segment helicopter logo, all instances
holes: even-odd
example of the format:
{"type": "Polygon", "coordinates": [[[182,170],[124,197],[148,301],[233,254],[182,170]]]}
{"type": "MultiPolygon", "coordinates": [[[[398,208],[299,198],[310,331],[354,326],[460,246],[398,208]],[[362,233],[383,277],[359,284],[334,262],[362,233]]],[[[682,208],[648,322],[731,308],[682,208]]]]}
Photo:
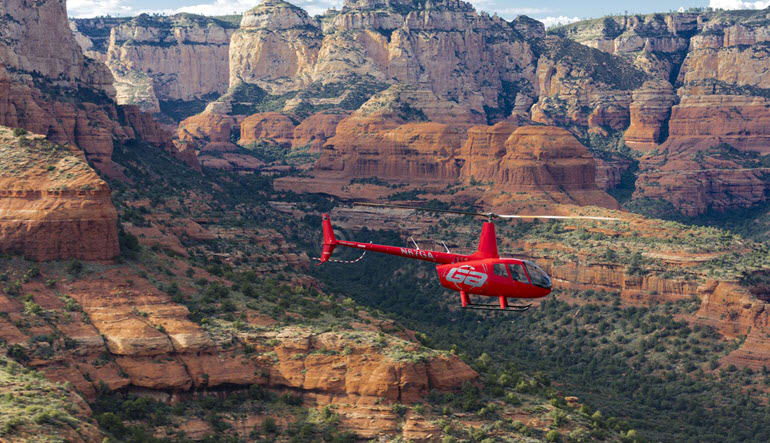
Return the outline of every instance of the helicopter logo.
{"type": "Polygon", "coordinates": [[[463,283],[469,286],[477,288],[483,286],[486,282],[488,278],[487,274],[475,271],[474,271],[472,267],[466,266],[455,268],[453,268],[447,273],[446,280],[454,283],[461,284],[463,283]]]}

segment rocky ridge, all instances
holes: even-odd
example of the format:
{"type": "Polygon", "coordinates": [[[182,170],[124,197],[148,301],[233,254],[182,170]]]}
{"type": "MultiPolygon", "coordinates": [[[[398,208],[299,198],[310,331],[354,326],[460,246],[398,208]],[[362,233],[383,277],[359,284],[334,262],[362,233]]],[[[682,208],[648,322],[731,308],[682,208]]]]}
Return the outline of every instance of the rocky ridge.
{"type": "MultiPolygon", "coordinates": [[[[383,334],[376,322],[356,323],[355,328],[336,332],[319,331],[309,326],[277,326],[274,319],[249,310],[242,327],[235,329],[215,319],[203,326],[190,320],[190,313],[186,307],[173,301],[149,282],[125,267],[112,266],[102,270],[103,279],[86,278],[64,283],[55,290],[46,287],[37,279],[24,285],[24,291],[32,294],[25,303],[11,296],[0,295],[6,315],[0,317],[0,338],[16,350],[14,355],[55,382],[68,382],[84,397],[91,400],[104,391],[138,392],[171,402],[190,395],[231,391],[257,385],[276,390],[300,393],[305,401],[320,408],[332,403],[346,426],[363,438],[371,438],[384,432],[401,433],[406,438],[424,438],[423,428],[434,429],[427,420],[413,417],[413,425],[402,430],[393,409],[383,404],[420,402],[433,390],[452,390],[478,378],[478,374],[454,355],[428,350],[413,342],[383,334]],[[51,342],[32,341],[32,335],[58,337],[51,342]],[[34,315],[27,308],[31,302],[36,306],[34,315]],[[360,420],[361,411],[367,411],[368,419],[360,420]],[[64,290],[69,296],[57,295],[64,290]],[[65,336],[70,344],[64,347],[65,336]]],[[[54,277],[56,270],[44,266],[47,277],[54,277]]]]}

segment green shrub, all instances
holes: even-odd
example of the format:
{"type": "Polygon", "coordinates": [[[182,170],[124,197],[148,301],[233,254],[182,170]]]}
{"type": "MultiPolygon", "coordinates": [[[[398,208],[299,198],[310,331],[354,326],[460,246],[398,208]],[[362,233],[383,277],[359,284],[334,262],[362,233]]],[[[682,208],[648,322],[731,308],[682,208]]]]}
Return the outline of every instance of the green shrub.
{"type": "Polygon", "coordinates": [[[14,128],[13,130],[13,134],[15,137],[19,137],[28,134],[28,132],[26,129],[22,128],[14,128]]]}
{"type": "Polygon", "coordinates": [[[266,434],[273,434],[277,433],[278,429],[278,427],[275,421],[272,417],[266,417],[262,423],[261,426],[262,432],[266,434]]]}
{"type": "Polygon", "coordinates": [[[73,276],[77,276],[83,271],[84,267],[83,263],[78,260],[72,260],[68,266],[68,272],[73,276]]]}
{"type": "Polygon", "coordinates": [[[393,404],[391,407],[392,412],[398,416],[400,417],[404,417],[405,416],[407,411],[408,411],[408,407],[402,404],[393,404]]]}

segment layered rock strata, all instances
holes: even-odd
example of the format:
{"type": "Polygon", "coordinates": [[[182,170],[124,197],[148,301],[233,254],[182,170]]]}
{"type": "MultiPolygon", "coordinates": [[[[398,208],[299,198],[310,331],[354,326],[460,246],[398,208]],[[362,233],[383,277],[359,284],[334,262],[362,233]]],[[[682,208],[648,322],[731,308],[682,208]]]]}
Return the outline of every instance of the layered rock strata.
{"type": "Polygon", "coordinates": [[[752,156],[768,154],[768,84],[766,42],[770,39],[765,11],[712,11],[694,14],[675,14],[628,17],[613,17],[570,25],[559,30],[562,35],[609,53],[633,57],[636,65],[657,79],[648,82],[634,92],[630,111],[630,126],[624,135],[626,146],[650,153],[641,161],[635,197],[665,200],[687,215],[749,207],[767,200],[768,174],[765,163],[752,156]],[[725,151],[724,144],[738,151],[728,155],[709,155],[715,149],[725,151]],[[678,87],[674,92],[670,87],[670,82],[678,87]]]}
{"type": "Polygon", "coordinates": [[[557,36],[549,36],[544,41],[545,51],[538,61],[536,75],[538,100],[531,108],[531,119],[537,122],[569,128],[573,133],[584,137],[591,133],[605,135],[625,130],[629,124],[629,108],[632,101],[632,91],[641,86],[647,78],[646,74],[620,57],[616,57],[557,36]]]}
{"type": "Polygon", "coordinates": [[[672,106],[679,100],[674,93],[672,85],[664,80],[653,80],[644,83],[642,87],[634,91],[632,97],[633,101],[630,107],[630,125],[624,134],[624,139],[627,146],[640,151],[648,151],[660,144],[668,137],[670,130],[668,120],[671,115],[672,106]]]}
{"type": "Polygon", "coordinates": [[[324,147],[316,168],[320,172],[345,177],[376,177],[388,180],[451,183],[459,181],[492,182],[494,189],[509,192],[526,192],[555,193],[574,203],[616,207],[616,202],[596,186],[596,163],[586,148],[564,129],[547,126],[521,126],[512,122],[505,122],[489,127],[484,126],[471,128],[467,140],[457,128],[436,123],[395,123],[391,120],[355,115],[340,123],[335,136],[324,147]]]}
{"type": "Polygon", "coordinates": [[[62,347],[58,341],[53,344],[57,351],[55,358],[33,358],[28,363],[54,381],[68,382],[86,398],[94,398],[98,389],[150,392],[158,398],[171,400],[187,392],[245,389],[256,384],[273,389],[285,389],[301,393],[307,403],[322,406],[334,404],[346,428],[368,438],[378,432],[367,424],[373,419],[396,425],[398,418],[389,405],[393,403],[412,403],[423,401],[432,390],[453,390],[478,378],[478,374],[456,356],[426,349],[415,343],[377,332],[369,325],[354,323],[352,329],[333,332],[316,331],[305,326],[272,327],[273,320],[250,311],[244,328],[206,329],[190,321],[188,308],[172,302],[169,296],[159,291],[148,281],[121,267],[105,270],[102,279],[86,279],[65,283],[60,288],[72,297],[59,296],[40,282],[29,283],[27,288],[42,309],[70,313],[82,309],[83,315],[71,315],[71,322],[42,323],[30,330],[17,328],[14,324],[25,317],[21,300],[0,295],[7,317],[0,317],[0,338],[25,349],[28,355],[36,355],[38,347],[49,346],[31,340],[30,334],[45,334],[72,341],[76,346],[62,347]],[[369,414],[369,420],[359,420],[363,411],[369,414]]]}
{"type": "Polygon", "coordinates": [[[0,244],[0,251],[7,253],[18,253],[34,260],[58,260],[75,258],[85,260],[108,260],[118,255],[117,213],[111,202],[109,188],[87,164],[82,152],[73,148],[50,143],[41,136],[29,134],[17,136],[9,129],[0,127],[0,244]]]}
{"type": "Polygon", "coordinates": [[[233,36],[230,48],[230,92],[207,111],[244,116],[282,106],[279,110],[304,119],[310,114],[331,109],[354,111],[373,96],[393,85],[402,86],[382,98],[380,102],[398,107],[413,106],[414,116],[424,115],[438,123],[459,123],[467,126],[508,117],[517,105],[525,112],[532,103],[535,54],[528,40],[544,36],[542,26],[525,17],[511,23],[496,17],[477,14],[469,4],[460,1],[446,0],[429,4],[415,4],[411,2],[368,3],[348,0],[341,11],[331,12],[320,19],[312,18],[303,10],[280,0],[267,0],[243,15],[240,28],[233,36]]]}

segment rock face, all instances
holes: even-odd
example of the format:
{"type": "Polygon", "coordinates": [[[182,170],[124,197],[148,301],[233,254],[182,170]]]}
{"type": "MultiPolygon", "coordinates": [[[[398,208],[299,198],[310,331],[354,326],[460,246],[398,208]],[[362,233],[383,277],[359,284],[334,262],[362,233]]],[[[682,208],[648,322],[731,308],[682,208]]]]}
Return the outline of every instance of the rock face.
{"type": "Polygon", "coordinates": [[[266,113],[262,114],[254,114],[244,119],[241,123],[239,144],[245,146],[256,142],[262,140],[281,145],[287,146],[291,146],[294,140],[295,125],[291,119],[281,114],[275,113],[266,113]]]}
{"type": "Polygon", "coordinates": [[[241,119],[226,115],[203,113],[188,118],[181,122],[177,131],[175,143],[180,152],[194,152],[197,160],[201,166],[234,171],[255,171],[264,164],[253,156],[246,153],[232,141],[237,134],[241,119]]]}
{"type": "Polygon", "coordinates": [[[168,17],[153,17],[144,14],[112,28],[105,58],[106,63],[115,77],[118,104],[135,104],[145,111],[157,113],[161,111],[160,102],[193,102],[212,98],[226,91],[229,77],[228,50],[231,36],[235,30],[235,25],[226,21],[189,14],[179,14],[168,17]]]}
{"type": "Polygon", "coordinates": [[[10,129],[0,127],[0,187],[0,251],[7,253],[19,253],[33,260],[59,260],[75,258],[85,260],[108,260],[118,255],[117,213],[111,202],[109,188],[87,164],[81,151],[51,143],[39,135],[15,136],[10,129]]]}
{"type": "Polygon", "coordinates": [[[665,200],[673,204],[682,214],[695,216],[711,210],[719,212],[724,212],[737,207],[748,208],[765,201],[770,193],[769,170],[764,166],[758,154],[744,152],[724,143],[718,144],[710,148],[702,147],[684,144],[676,145],[671,141],[663,145],[669,148],[665,153],[648,155],[640,159],[640,171],[636,184],[635,197],[665,200]]]}
{"type": "Polygon", "coordinates": [[[266,0],[258,6],[244,13],[239,30],[233,35],[229,59],[230,67],[229,85],[234,86],[242,82],[256,84],[270,92],[279,94],[285,91],[302,87],[310,83],[311,74],[317,59],[321,40],[320,23],[311,17],[302,9],[280,0],[266,0]],[[275,86],[273,82],[282,78],[281,86],[275,86]]]}
{"type": "Polygon", "coordinates": [[[477,128],[469,138],[459,157],[464,161],[461,176],[468,180],[492,181],[500,188],[510,192],[527,192],[534,191],[564,194],[576,204],[589,204],[608,207],[616,207],[615,201],[596,186],[596,163],[586,147],[579,143],[571,133],[561,128],[545,126],[523,126],[515,129],[505,141],[501,142],[508,128],[503,124],[498,124],[484,133],[483,128],[477,128]]]}
{"type": "Polygon", "coordinates": [[[676,14],[660,14],[608,17],[601,19],[582,22],[567,26],[560,30],[562,35],[589,47],[595,48],[610,54],[631,58],[636,66],[655,77],[668,80],[672,80],[687,51],[690,36],[698,30],[701,18],[697,13],[678,13],[676,14]]]}
{"type": "Polygon", "coordinates": [[[574,136],[562,128],[541,126],[525,126],[516,129],[505,142],[502,150],[490,143],[491,152],[485,152],[481,149],[468,148],[463,174],[467,176],[472,175],[481,181],[490,179],[496,182],[517,187],[554,187],[563,186],[569,189],[578,189],[595,188],[595,164],[587,149],[576,140],[574,136]]]}
{"type": "MultiPolygon", "coordinates": [[[[219,100],[231,104],[240,102],[237,88],[245,84],[258,87],[270,98],[283,104],[282,111],[286,113],[301,113],[300,118],[330,108],[354,111],[375,94],[395,84],[409,87],[389,96],[387,100],[413,101],[430,119],[439,123],[449,123],[448,119],[434,118],[429,108],[456,107],[455,113],[465,116],[465,124],[473,123],[471,115],[480,123],[508,117],[517,104],[525,110],[531,105],[532,85],[535,55],[528,40],[544,35],[542,26],[524,18],[510,23],[498,18],[477,14],[469,4],[455,0],[443,0],[426,4],[402,1],[375,3],[347,1],[341,11],[330,13],[319,20],[311,17],[303,10],[280,0],[267,0],[243,15],[241,27],[233,36],[230,48],[230,93],[219,100]],[[423,110],[426,96],[430,98],[423,110]]],[[[235,116],[255,113],[241,107],[224,106],[219,108],[235,116]]]]}
{"type": "Polygon", "coordinates": [[[323,113],[323,112],[311,116],[299,124],[294,130],[292,145],[293,149],[300,149],[308,146],[310,152],[316,153],[320,153],[322,147],[326,142],[336,134],[337,126],[347,115],[344,113],[323,113]]]}
{"type": "Polygon", "coordinates": [[[633,101],[630,107],[630,125],[624,135],[626,145],[636,150],[647,151],[662,143],[668,136],[667,129],[672,106],[677,102],[678,98],[674,93],[672,85],[664,80],[653,80],[644,83],[642,87],[633,92],[633,101]]]}
{"type": "Polygon", "coordinates": [[[550,36],[545,41],[546,50],[538,62],[537,69],[538,100],[531,109],[531,120],[547,124],[566,127],[578,135],[585,136],[590,132],[605,134],[624,130],[629,125],[629,106],[632,100],[632,90],[641,86],[647,76],[640,70],[624,60],[560,37],[550,36]]]}
{"type": "Polygon", "coordinates": [[[520,126],[512,122],[503,122],[491,127],[476,127],[469,129],[467,141],[463,142],[463,132],[452,126],[435,123],[407,123],[397,124],[390,120],[355,115],[339,124],[336,136],[325,145],[316,167],[319,171],[345,177],[376,177],[388,180],[449,183],[478,181],[494,183],[494,189],[510,192],[543,192],[559,194],[568,202],[617,208],[616,202],[596,186],[596,164],[589,151],[564,129],[550,126],[520,126]]]}
{"type": "Polygon", "coordinates": [[[696,14],[676,14],[609,18],[570,25],[561,30],[562,35],[610,53],[632,57],[636,66],[655,78],[634,91],[630,109],[631,123],[624,135],[626,146],[649,153],[640,163],[635,198],[665,199],[686,215],[748,207],[767,201],[768,176],[766,166],[755,154],[768,155],[768,98],[767,53],[766,44],[770,37],[766,11],[713,11],[696,14]],[[725,151],[725,144],[737,150],[734,155],[713,157],[714,150],[725,151]]]}
{"type": "Polygon", "coordinates": [[[459,178],[460,164],[455,161],[456,153],[462,142],[462,134],[455,128],[439,123],[404,123],[400,125],[389,120],[373,117],[361,117],[355,116],[342,121],[338,127],[335,137],[329,140],[323,148],[321,156],[316,166],[318,171],[334,171],[335,175],[346,177],[376,177],[406,181],[452,181],[459,178]]]}
{"type": "Polygon", "coordinates": [[[4,63],[0,70],[0,124],[13,127],[23,127],[33,132],[46,135],[53,142],[74,144],[84,150],[89,160],[100,170],[107,173],[113,173],[111,159],[113,139],[125,140],[136,138],[167,141],[169,137],[150,121],[142,120],[142,125],[136,126],[126,118],[127,114],[135,115],[134,110],[117,108],[113,99],[115,93],[110,72],[99,62],[85,57],[68,27],[64,2],[50,0],[38,2],[34,8],[21,1],[12,0],[0,5],[5,24],[0,30],[0,59],[4,63]]]}
{"type": "Polygon", "coordinates": [[[86,56],[106,63],[106,57],[109,46],[112,28],[119,26],[131,20],[131,18],[123,17],[119,18],[113,17],[100,17],[89,19],[74,19],[70,20],[69,25],[74,35],[77,42],[86,56]]]}

